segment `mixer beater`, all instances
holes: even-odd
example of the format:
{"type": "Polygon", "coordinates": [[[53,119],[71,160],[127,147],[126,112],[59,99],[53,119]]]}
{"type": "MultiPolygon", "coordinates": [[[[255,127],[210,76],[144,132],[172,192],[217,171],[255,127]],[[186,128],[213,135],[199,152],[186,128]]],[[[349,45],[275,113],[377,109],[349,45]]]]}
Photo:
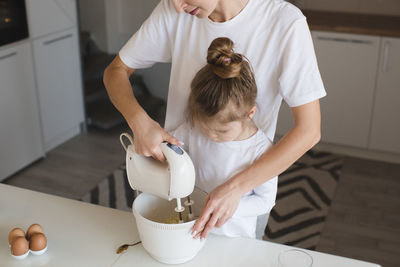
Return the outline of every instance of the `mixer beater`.
{"type": "Polygon", "coordinates": [[[179,223],[184,223],[183,216],[182,217],[182,212],[185,210],[183,206],[182,208],[181,201],[181,199],[179,198],[177,198],[177,207],[175,209],[176,213],[177,211],[179,215],[179,223]]]}
{"type": "MultiPolygon", "coordinates": [[[[192,206],[194,203],[193,199],[192,201],[190,197],[191,196],[187,196],[187,200],[184,203],[184,205],[188,207],[189,211],[187,219],[187,221],[190,221],[194,219],[194,215],[192,210],[192,206]]],[[[181,203],[181,199],[179,198],[177,198],[177,206],[175,209],[179,216],[179,222],[177,223],[183,223],[185,222],[183,218],[183,213],[185,209],[182,205],[181,203]]]]}
{"type": "Polygon", "coordinates": [[[194,219],[194,215],[192,210],[192,206],[194,203],[193,199],[192,201],[190,197],[191,196],[187,196],[187,201],[184,202],[185,206],[187,206],[189,208],[189,212],[188,219],[190,221],[194,219]]]}

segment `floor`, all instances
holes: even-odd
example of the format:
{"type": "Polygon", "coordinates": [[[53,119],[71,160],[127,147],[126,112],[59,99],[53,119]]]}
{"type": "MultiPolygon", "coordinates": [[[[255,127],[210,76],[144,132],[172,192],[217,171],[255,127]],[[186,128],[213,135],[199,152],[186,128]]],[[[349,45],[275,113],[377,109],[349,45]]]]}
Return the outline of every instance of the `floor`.
{"type": "MultiPolygon", "coordinates": [[[[385,267],[391,267],[400,266],[400,165],[348,157],[344,157],[344,165],[337,189],[317,250],[333,254],[377,263],[385,267]]],[[[79,199],[112,171],[123,163],[125,154],[119,140],[119,133],[130,130],[125,126],[121,126],[107,132],[91,129],[86,133],[79,135],[48,153],[46,158],[38,161],[3,182],[12,185],[74,199],[79,199]]]]}
{"type": "Polygon", "coordinates": [[[89,129],[88,133],[83,133],[56,148],[48,153],[45,158],[40,160],[18,173],[4,181],[4,183],[73,199],[79,199],[117,168],[125,161],[125,152],[119,141],[119,135],[123,132],[129,132],[129,127],[124,125],[106,132],[94,129],[89,129]]]}
{"type": "Polygon", "coordinates": [[[346,157],[337,190],[323,230],[317,250],[329,253],[377,263],[385,267],[391,267],[400,266],[400,165],[354,158],[346,157]]]}

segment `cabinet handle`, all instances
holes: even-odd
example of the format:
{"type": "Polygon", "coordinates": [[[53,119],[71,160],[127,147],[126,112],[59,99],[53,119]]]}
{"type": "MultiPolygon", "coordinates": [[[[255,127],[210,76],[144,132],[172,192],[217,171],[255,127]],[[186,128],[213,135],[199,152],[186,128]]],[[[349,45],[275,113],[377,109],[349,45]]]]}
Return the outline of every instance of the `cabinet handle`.
{"type": "Polygon", "coordinates": [[[319,40],[326,41],[342,42],[349,43],[370,44],[373,44],[373,41],[364,40],[354,39],[337,38],[333,37],[317,37],[319,40]]]}
{"type": "Polygon", "coordinates": [[[47,41],[43,42],[44,45],[48,45],[62,40],[65,39],[72,37],[72,34],[71,33],[69,34],[55,38],[47,41]]]}
{"type": "Polygon", "coordinates": [[[383,67],[382,71],[385,72],[387,71],[388,67],[388,61],[390,49],[390,45],[389,41],[385,41],[384,46],[384,53],[383,60],[383,64],[382,68],[383,67]]]}
{"type": "Polygon", "coordinates": [[[17,52],[13,52],[2,56],[0,56],[0,60],[1,60],[14,56],[18,55],[17,54],[17,52]]]}

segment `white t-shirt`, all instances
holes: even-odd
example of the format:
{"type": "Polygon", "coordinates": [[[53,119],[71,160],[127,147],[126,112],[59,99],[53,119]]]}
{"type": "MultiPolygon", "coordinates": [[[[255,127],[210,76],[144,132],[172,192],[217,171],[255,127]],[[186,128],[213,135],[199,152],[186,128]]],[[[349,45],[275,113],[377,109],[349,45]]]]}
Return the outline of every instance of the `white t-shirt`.
{"type": "Polygon", "coordinates": [[[258,90],[257,101],[258,111],[254,118],[256,124],[272,141],[274,137],[279,108],[283,99],[292,107],[308,103],[326,95],[318,68],[310,32],[305,17],[298,8],[282,0],[250,0],[243,10],[231,20],[222,23],[214,22],[207,18],[201,19],[185,13],[178,14],[175,10],[171,0],[162,0],[137,32],[130,39],[119,52],[119,56],[126,65],[134,69],[147,68],[158,62],[172,62],[165,127],[168,131],[174,129],[184,121],[184,116],[190,89],[190,84],[197,71],[206,64],[207,49],[213,40],[218,37],[229,37],[235,44],[234,51],[247,56],[254,70],[258,90]]]}
{"type": "MultiPolygon", "coordinates": [[[[272,144],[268,137],[259,129],[254,135],[247,139],[239,141],[221,142],[215,142],[203,135],[197,127],[192,128],[188,123],[184,123],[177,128],[172,134],[185,144],[183,147],[190,156],[195,167],[196,173],[196,186],[209,193],[219,185],[225,182],[233,176],[253,164],[272,144]]],[[[277,189],[277,176],[262,184],[244,195],[240,201],[237,209],[232,218],[227,221],[223,226],[213,229],[213,233],[232,237],[236,237],[240,236],[245,237],[255,238],[257,216],[262,214],[269,213],[275,204],[277,189]]]]}

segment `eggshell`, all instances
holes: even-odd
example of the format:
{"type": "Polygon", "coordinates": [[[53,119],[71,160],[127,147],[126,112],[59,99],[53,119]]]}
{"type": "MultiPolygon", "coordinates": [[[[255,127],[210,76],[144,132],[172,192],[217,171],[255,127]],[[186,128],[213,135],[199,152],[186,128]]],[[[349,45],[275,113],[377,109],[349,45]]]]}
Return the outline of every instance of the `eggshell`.
{"type": "Polygon", "coordinates": [[[29,243],[29,247],[31,251],[39,251],[44,249],[47,245],[47,240],[44,234],[42,233],[36,233],[32,235],[30,240],[29,243]]]}
{"type": "Polygon", "coordinates": [[[30,240],[32,235],[36,233],[44,233],[43,230],[43,228],[38,224],[33,224],[27,229],[26,236],[28,240],[30,240]]]}
{"type": "Polygon", "coordinates": [[[28,242],[25,237],[19,236],[15,238],[11,244],[11,254],[16,256],[20,256],[28,252],[29,248],[28,242]]]}
{"type": "Polygon", "coordinates": [[[11,246],[11,244],[14,238],[21,236],[23,237],[25,236],[25,232],[20,228],[15,228],[11,230],[8,236],[8,241],[11,246]]]}

